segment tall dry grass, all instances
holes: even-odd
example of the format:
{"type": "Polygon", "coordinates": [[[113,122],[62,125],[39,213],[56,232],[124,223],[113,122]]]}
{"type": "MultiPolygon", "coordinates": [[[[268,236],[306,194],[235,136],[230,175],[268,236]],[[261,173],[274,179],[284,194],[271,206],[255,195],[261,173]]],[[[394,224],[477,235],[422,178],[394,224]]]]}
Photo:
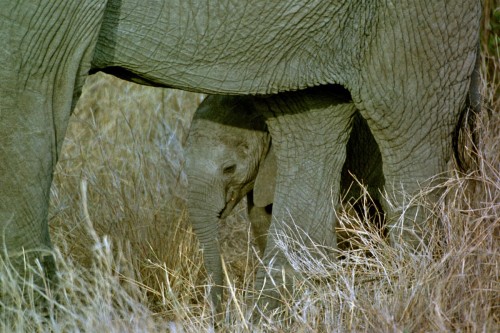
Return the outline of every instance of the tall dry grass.
{"type": "MultiPolygon", "coordinates": [[[[51,192],[50,223],[59,273],[59,286],[48,293],[28,280],[21,284],[5,262],[0,265],[3,286],[14,302],[2,305],[0,315],[0,332],[163,332],[202,332],[219,331],[308,332],[362,331],[377,332],[446,332],[450,331],[487,332],[500,331],[500,154],[499,47],[490,47],[498,37],[493,28],[483,35],[482,79],[483,111],[479,116],[476,129],[478,136],[477,158],[478,168],[466,174],[453,170],[442,187],[442,195],[437,203],[427,202],[425,192],[414,199],[433,212],[428,231],[430,242],[417,254],[402,245],[391,248],[368,220],[369,213],[354,215],[348,206],[338,212],[339,226],[355,236],[351,240],[353,246],[342,251],[342,260],[318,259],[313,250],[304,248],[301,243],[282,235],[279,241],[297,272],[294,295],[283,295],[281,313],[267,313],[257,322],[250,320],[255,306],[249,299],[256,259],[248,240],[249,230],[243,208],[223,226],[222,243],[227,275],[225,304],[226,312],[215,319],[207,299],[210,284],[205,275],[199,247],[187,221],[185,210],[186,179],[183,173],[183,145],[192,115],[201,99],[200,95],[139,86],[101,75],[90,77],[70,124],[51,192]],[[34,304],[38,297],[45,298],[47,311],[41,313],[34,304]]],[[[485,10],[493,10],[492,2],[486,2],[485,10]]],[[[34,275],[41,274],[39,267],[32,267],[34,275]]],[[[368,208],[369,197],[361,198],[368,208]]]]}

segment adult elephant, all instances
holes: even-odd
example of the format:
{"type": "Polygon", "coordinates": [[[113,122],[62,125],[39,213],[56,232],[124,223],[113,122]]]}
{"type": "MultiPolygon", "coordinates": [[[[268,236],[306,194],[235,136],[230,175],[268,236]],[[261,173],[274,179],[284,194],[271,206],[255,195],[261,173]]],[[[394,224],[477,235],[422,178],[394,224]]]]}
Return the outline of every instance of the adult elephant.
{"type": "MultiPolygon", "coordinates": [[[[102,70],[139,83],[210,93],[243,94],[271,94],[327,84],[343,85],[370,128],[381,150],[386,188],[402,187],[411,194],[431,176],[443,171],[450,156],[451,134],[467,99],[475,104],[478,88],[473,74],[476,61],[481,5],[480,0],[354,1],[211,1],[64,0],[16,1],[0,0],[0,38],[3,44],[0,54],[0,201],[1,244],[4,254],[14,259],[23,256],[42,259],[49,272],[53,266],[51,247],[47,224],[47,211],[52,172],[57,161],[69,117],[88,73],[102,70]]],[[[334,246],[335,241],[325,229],[330,229],[333,213],[330,204],[337,185],[335,181],[342,164],[349,125],[348,114],[337,104],[316,104],[313,93],[284,93],[263,103],[277,159],[278,170],[273,217],[272,234],[295,221],[316,242],[334,246]]],[[[286,261],[269,239],[265,261],[277,255],[275,278],[279,282],[286,261]]]]}

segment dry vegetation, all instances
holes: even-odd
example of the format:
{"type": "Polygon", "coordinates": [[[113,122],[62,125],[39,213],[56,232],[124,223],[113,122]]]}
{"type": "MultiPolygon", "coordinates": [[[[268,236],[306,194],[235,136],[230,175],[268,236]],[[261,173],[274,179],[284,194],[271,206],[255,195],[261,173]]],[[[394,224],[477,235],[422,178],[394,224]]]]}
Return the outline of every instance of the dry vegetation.
{"type": "MultiPolygon", "coordinates": [[[[211,287],[206,278],[198,245],[187,221],[185,210],[186,179],[182,171],[183,159],[182,145],[187,133],[192,113],[201,99],[201,95],[139,86],[102,75],[95,75],[89,79],[71,122],[52,190],[50,222],[59,271],[60,286],[47,295],[27,281],[21,285],[6,267],[1,267],[0,276],[15,303],[0,312],[0,331],[11,332],[49,331],[54,332],[207,332],[214,330],[214,319],[206,297],[211,287]],[[32,300],[39,295],[45,296],[48,309],[46,313],[37,312],[32,300]]],[[[266,314],[258,324],[249,320],[253,308],[244,292],[251,289],[255,258],[248,242],[248,225],[243,209],[227,221],[221,239],[228,271],[227,310],[216,325],[220,331],[323,332],[347,331],[394,332],[455,331],[478,332],[500,332],[500,154],[499,47],[490,41],[500,38],[491,29],[483,35],[483,109],[476,128],[479,140],[476,169],[467,173],[452,172],[443,187],[443,195],[437,204],[425,202],[425,192],[416,199],[433,212],[434,219],[429,222],[430,244],[416,255],[403,246],[392,248],[380,237],[377,230],[361,216],[339,212],[340,227],[356,225],[355,247],[344,252],[342,260],[316,261],[311,249],[289,253],[289,258],[299,272],[294,295],[284,295],[283,314],[266,314]]],[[[284,250],[302,246],[283,236],[282,243],[284,250]]]]}

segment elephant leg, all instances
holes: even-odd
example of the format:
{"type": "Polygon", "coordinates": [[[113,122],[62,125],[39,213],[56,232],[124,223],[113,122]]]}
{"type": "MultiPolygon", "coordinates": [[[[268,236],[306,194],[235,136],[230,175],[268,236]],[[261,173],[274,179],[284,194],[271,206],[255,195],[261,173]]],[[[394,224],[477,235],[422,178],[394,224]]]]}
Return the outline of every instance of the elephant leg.
{"type": "MultiPolygon", "coordinates": [[[[278,247],[277,238],[287,235],[296,241],[303,241],[305,246],[313,252],[328,252],[316,254],[319,259],[322,255],[332,256],[331,251],[336,245],[334,210],[339,200],[341,170],[345,160],[347,143],[351,125],[351,118],[355,111],[348,92],[337,85],[310,89],[300,92],[282,94],[257,102],[259,106],[266,116],[277,160],[277,178],[273,209],[273,219],[269,232],[264,258],[265,269],[259,270],[257,274],[257,288],[263,291],[262,306],[266,303],[271,307],[276,307],[278,294],[276,287],[290,287],[291,276],[282,272],[292,273],[286,257],[282,250],[278,247]]],[[[290,244],[289,249],[294,248],[295,244],[290,244]]]]}
{"type": "MultiPolygon", "coordinates": [[[[444,101],[437,107],[432,105],[431,110],[456,110],[448,113],[444,112],[439,114],[439,119],[435,120],[429,115],[425,117],[430,111],[425,109],[421,112],[406,112],[395,117],[384,116],[378,119],[370,118],[370,112],[366,113],[369,125],[380,148],[383,164],[383,172],[385,179],[384,192],[381,202],[386,214],[386,221],[391,244],[395,245],[403,242],[415,249],[426,243],[426,226],[430,213],[416,196],[422,189],[426,188],[426,200],[432,202],[436,201],[441,191],[438,187],[451,157],[451,138],[455,127],[456,119],[454,115],[459,113],[461,101],[457,100],[444,101]],[[429,191],[432,186],[434,190],[429,191]]],[[[376,114],[375,110],[371,115],[376,114]]]]}
{"type": "MultiPolygon", "coordinates": [[[[469,91],[472,73],[477,59],[477,48],[480,2],[470,2],[462,5],[429,1],[422,7],[417,2],[409,3],[404,10],[408,13],[424,10],[431,15],[413,15],[411,20],[401,20],[402,10],[387,10],[384,22],[371,37],[358,77],[351,85],[360,88],[353,91],[353,97],[362,115],[367,121],[381,152],[385,179],[385,191],[389,198],[382,203],[387,213],[390,237],[393,243],[403,240],[417,248],[421,243],[423,227],[428,214],[424,211],[423,206],[409,201],[409,196],[416,195],[422,186],[431,185],[430,178],[444,172],[451,157],[452,134],[469,91]],[[453,27],[459,24],[460,33],[453,27]]],[[[440,194],[435,190],[431,196],[435,198],[440,194]]]]}
{"type": "MultiPolygon", "coordinates": [[[[426,73],[419,73],[422,90],[414,91],[412,86],[404,86],[401,90],[414,92],[414,96],[403,98],[395,91],[368,90],[366,95],[361,97],[362,102],[359,107],[369,126],[380,149],[385,180],[383,206],[386,213],[389,236],[393,245],[403,241],[415,249],[427,242],[425,227],[430,214],[415,196],[425,187],[426,201],[435,202],[442,191],[439,187],[452,155],[452,137],[461,112],[464,107],[470,83],[467,70],[461,78],[447,81],[443,78],[426,77],[426,73]]],[[[473,56],[462,67],[470,70],[474,66],[473,56]]],[[[376,87],[393,86],[391,82],[376,87]]],[[[411,82],[403,79],[402,82],[411,82]]]]}
{"type": "Polygon", "coordinates": [[[250,192],[247,196],[247,205],[249,220],[250,220],[253,234],[259,250],[260,256],[264,255],[267,241],[267,237],[269,228],[271,223],[272,215],[270,205],[266,207],[259,207],[254,205],[253,198],[253,192],[250,192]]]}
{"type": "MultiPolygon", "coordinates": [[[[69,117],[69,108],[64,121],[55,126],[54,119],[50,110],[50,102],[39,86],[35,89],[35,82],[30,83],[31,89],[21,89],[17,87],[11,87],[0,81],[0,98],[2,105],[0,116],[0,244],[1,256],[7,259],[18,272],[20,277],[25,277],[27,265],[35,266],[37,260],[41,264],[49,281],[53,280],[55,276],[55,266],[48,226],[48,211],[50,190],[53,169],[56,163],[61,142],[57,142],[56,139],[61,130],[65,130],[66,124],[69,117]]],[[[39,278],[34,277],[36,284],[43,285],[39,278]]]]}
{"type": "Polygon", "coordinates": [[[88,72],[95,42],[105,7],[104,3],[86,1],[53,3],[46,2],[33,6],[30,1],[3,2],[0,23],[0,37],[4,46],[0,54],[0,255],[11,262],[21,277],[25,276],[25,260],[32,264],[39,261],[49,277],[54,276],[55,267],[48,227],[48,207],[52,173],[59,155],[69,117],[88,72]]]}
{"type": "MultiPolygon", "coordinates": [[[[0,148],[0,230],[1,234],[0,243],[2,256],[8,259],[22,276],[26,261],[33,266],[36,260],[40,261],[50,281],[55,270],[54,260],[51,253],[51,245],[47,219],[50,189],[55,155],[51,148],[53,130],[47,122],[42,123],[40,117],[29,117],[16,110],[2,110],[2,116],[0,122],[0,130],[2,141],[0,148]],[[10,126],[12,118],[19,118],[18,126],[14,127],[10,126]]],[[[28,93],[23,95],[26,101],[31,97],[28,93]]],[[[0,99],[6,95],[3,89],[0,93],[0,99]]]]}
{"type": "MultiPolygon", "coordinates": [[[[387,215],[388,228],[391,244],[398,244],[404,242],[417,250],[421,242],[425,242],[425,225],[430,213],[419,201],[418,197],[414,197],[423,187],[437,185],[437,181],[432,181],[432,177],[437,175],[446,169],[446,164],[451,155],[447,145],[451,144],[442,138],[442,127],[434,131],[426,131],[425,135],[415,140],[415,135],[411,137],[404,136],[394,137],[387,141],[381,141],[383,164],[383,170],[386,182],[382,201],[382,205],[387,215]]],[[[439,193],[438,189],[429,193],[431,202],[435,202],[439,193]]],[[[445,133],[451,134],[453,126],[447,126],[445,133]]]]}

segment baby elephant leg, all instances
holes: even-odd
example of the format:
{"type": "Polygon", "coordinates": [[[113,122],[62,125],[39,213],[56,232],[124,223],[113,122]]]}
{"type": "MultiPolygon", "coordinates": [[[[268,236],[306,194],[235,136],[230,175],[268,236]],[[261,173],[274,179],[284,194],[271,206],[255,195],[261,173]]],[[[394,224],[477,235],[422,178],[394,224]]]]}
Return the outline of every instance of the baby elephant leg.
{"type": "Polygon", "coordinates": [[[253,199],[253,191],[247,195],[248,214],[251,224],[252,232],[259,251],[259,255],[263,256],[266,247],[268,230],[270,226],[272,217],[272,204],[265,207],[260,207],[255,205],[253,199]]]}

